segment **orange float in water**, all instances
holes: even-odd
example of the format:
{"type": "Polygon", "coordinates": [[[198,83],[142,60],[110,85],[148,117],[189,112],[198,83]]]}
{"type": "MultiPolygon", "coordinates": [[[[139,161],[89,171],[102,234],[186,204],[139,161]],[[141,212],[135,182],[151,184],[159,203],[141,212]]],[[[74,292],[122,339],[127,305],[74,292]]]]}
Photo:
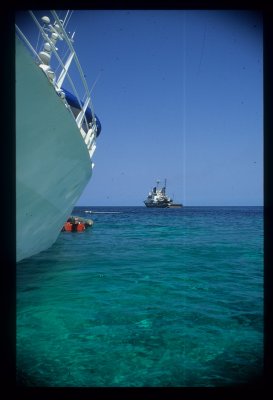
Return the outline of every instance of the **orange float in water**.
{"type": "Polygon", "coordinates": [[[63,226],[61,231],[74,232],[82,232],[86,230],[86,228],[87,228],[93,225],[93,221],[89,219],[86,219],[78,217],[70,216],[72,217],[69,217],[65,224],[63,226]]]}
{"type": "Polygon", "coordinates": [[[76,226],[76,230],[79,231],[84,231],[85,229],[85,225],[82,223],[78,223],[76,226]]]}
{"type": "Polygon", "coordinates": [[[72,226],[73,228],[72,223],[68,222],[67,221],[64,225],[64,226],[63,230],[66,231],[72,231],[72,226]]]}

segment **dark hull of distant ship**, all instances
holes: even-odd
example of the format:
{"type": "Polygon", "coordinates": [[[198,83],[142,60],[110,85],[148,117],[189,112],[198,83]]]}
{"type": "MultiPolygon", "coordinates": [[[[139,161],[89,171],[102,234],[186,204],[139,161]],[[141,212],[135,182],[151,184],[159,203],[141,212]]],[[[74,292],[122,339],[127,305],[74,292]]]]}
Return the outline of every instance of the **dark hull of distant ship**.
{"type": "Polygon", "coordinates": [[[145,206],[149,208],[167,208],[169,207],[168,204],[146,204],[145,202],[145,206]]]}
{"type": "Polygon", "coordinates": [[[151,203],[145,203],[145,202],[143,203],[147,206],[145,207],[152,208],[168,208],[169,206],[170,205],[163,203],[165,204],[151,203]]]}
{"type": "Polygon", "coordinates": [[[144,202],[145,206],[149,208],[180,208],[184,206],[182,204],[174,203],[154,203],[144,202]]]}

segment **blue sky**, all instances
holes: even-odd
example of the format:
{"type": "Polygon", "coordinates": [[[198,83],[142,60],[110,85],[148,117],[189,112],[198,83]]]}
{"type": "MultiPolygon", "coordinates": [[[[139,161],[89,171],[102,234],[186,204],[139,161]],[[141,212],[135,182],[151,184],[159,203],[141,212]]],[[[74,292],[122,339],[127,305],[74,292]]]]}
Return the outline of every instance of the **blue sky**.
{"type": "Polygon", "coordinates": [[[95,166],[92,177],[77,204],[89,206],[143,205],[143,201],[158,179],[163,183],[166,177],[168,195],[187,206],[207,205],[263,205],[263,59],[262,22],[261,17],[248,11],[172,10],[75,10],[69,23],[71,31],[76,31],[74,45],[90,86],[99,78],[92,93],[93,106],[102,124],[102,131],[97,141],[97,147],[94,157],[95,166]]]}

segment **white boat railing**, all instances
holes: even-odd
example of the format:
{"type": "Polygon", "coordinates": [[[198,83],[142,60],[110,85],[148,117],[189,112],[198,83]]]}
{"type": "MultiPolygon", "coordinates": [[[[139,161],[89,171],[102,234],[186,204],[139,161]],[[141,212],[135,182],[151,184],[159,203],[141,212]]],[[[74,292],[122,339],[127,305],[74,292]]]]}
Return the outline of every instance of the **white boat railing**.
{"type": "Polygon", "coordinates": [[[72,54],[73,52],[74,54],[74,59],[81,77],[84,87],[86,91],[86,97],[90,99],[88,103],[89,104],[90,102],[90,106],[92,113],[93,117],[94,117],[94,113],[92,104],[91,99],[90,92],[79,61],[76,53],[71,43],[71,41],[67,35],[65,30],[64,29],[62,24],[57,15],[55,11],[51,11],[53,16],[55,17],[55,19],[58,23],[61,28],[63,34],[66,42],[72,54]]]}
{"type": "MultiPolygon", "coordinates": [[[[63,99],[65,106],[69,109],[75,120],[89,151],[90,157],[93,155],[95,148],[95,141],[97,134],[97,130],[96,119],[91,99],[90,91],[87,84],[84,74],[72,43],[74,33],[71,38],[69,38],[64,28],[64,24],[59,18],[55,11],[51,11],[54,21],[52,26],[48,17],[43,17],[44,26],[42,26],[31,10],[29,13],[44,40],[44,52],[37,52],[33,47],[20,28],[16,24],[16,31],[35,57],[39,65],[43,70],[54,87],[58,95],[63,99]],[[62,86],[65,79],[67,79],[74,95],[77,100],[79,112],[75,116],[65,98],[65,94],[62,90],[62,86]],[[83,97],[85,99],[84,104],[82,101],[68,70],[73,60],[76,66],[81,83],[82,83],[84,92],[83,97]],[[68,48],[70,52],[66,61],[62,60],[55,45],[57,40],[61,40],[68,48]],[[60,65],[62,69],[58,78],[55,77],[55,73],[51,69],[50,63],[52,54],[54,54],[58,63],[55,69],[56,72],[60,65]],[[90,107],[92,118],[92,122],[89,124],[86,116],[86,111],[88,107],[90,107]],[[42,57],[43,54],[48,56],[48,63],[42,57]],[[51,37],[47,34],[47,30],[51,33],[51,37]]],[[[67,12],[66,19],[68,14],[67,12]]]]}

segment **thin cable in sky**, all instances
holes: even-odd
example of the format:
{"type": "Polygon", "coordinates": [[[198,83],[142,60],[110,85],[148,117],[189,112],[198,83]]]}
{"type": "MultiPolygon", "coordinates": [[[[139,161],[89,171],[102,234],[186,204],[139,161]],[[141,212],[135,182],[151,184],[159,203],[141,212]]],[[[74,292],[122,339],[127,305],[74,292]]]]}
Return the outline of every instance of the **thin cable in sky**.
{"type": "Polygon", "coordinates": [[[183,13],[183,42],[182,40],[183,46],[183,72],[182,70],[183,78],[183,95],[182,99],[183,103],[183,153],[183,204],[187,203],[186,202],[186,53],[185,49],[186,43],[185,37],[186,33],[185,26],[185,13],[183,13]]]}
{"type": "Polygon", "coordinates": [[[206,26],[204,30],[203,37],[203,39],[201,53],[200,58],[197,74],[201,73],[200,72],[200,70],[203,59],[205,44],[206,39],[207,25],[206,26]]]}
{"type": "MultiPolygon", "coordinates": [[[[72,10],[67,21],[65,21],[64,22],[64,27],[65,29],[68,24],[71,17],[73,13],[73,10],[72,10]]],[[[66,20],[67,16],[66,14],[65,20],[66,20]]]]}
{"type": "Polygon", "coordinates": [[[100,78],[101,74],[101,71],[100,71],[96,79],[91,88],[90,93],[91,94],[96,84],[100,78]]]}

